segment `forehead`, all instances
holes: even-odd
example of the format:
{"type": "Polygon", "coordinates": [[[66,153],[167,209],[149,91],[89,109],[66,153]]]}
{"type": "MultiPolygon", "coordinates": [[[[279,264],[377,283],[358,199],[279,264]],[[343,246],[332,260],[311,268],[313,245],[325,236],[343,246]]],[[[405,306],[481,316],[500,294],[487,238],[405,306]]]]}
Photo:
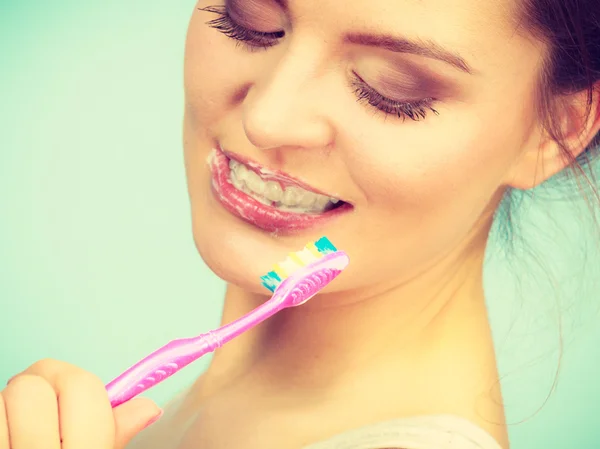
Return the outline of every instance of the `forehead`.
{"type": "Polygon", "coordinates": [[[436,28],[443,28],[449,24],[471,26],[491,26],[509,29],[514,27],[518,14],[518,0],[244,0],[237,0],[236,2],[258,3],[262,1],[276,3],[296,12],[299,18],[320,17],[335,20],[339,22],[348,22],[363,23],[367,26],[388,25],[393,25],[397,28],[407,27],[411,28],[426,21],[436,28]]]}
{"type": "MultiPolygon", "coordinates": [[[[522,43],[517,28],[519,21],[518,0],[274,0],[266,0],[286,5],[292,17],[298,22],[311,23],[324,34],[352,32],[382,33],[426,41],[431,40],[462,54],[475,64],[478,59],[485,59],[491,56],[500,56],[522,43]]],[[[262,0],[246,0],[251,4],[262,0]]]]}

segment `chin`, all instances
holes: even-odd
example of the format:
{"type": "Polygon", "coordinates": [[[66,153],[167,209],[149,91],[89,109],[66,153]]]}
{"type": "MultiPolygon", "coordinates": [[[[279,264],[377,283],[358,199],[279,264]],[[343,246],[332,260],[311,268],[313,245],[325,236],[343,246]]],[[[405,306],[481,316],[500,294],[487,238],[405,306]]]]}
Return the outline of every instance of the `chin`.
{"type": "Polygon", "coordinates": [[[260,277],[270,270],[272,265],[277,262],[283,253],[279,248],[276,241],[270,241],[251,229],[245,229],[244,223],[237,223],[215,204],[206,204],[194,211],[193,228],[193,234],[195,245],[201,257],[207,266],[220,278],[228,283],[236,285],[247,291],[260,294],[268,294],[260,282],[260,277]]]}

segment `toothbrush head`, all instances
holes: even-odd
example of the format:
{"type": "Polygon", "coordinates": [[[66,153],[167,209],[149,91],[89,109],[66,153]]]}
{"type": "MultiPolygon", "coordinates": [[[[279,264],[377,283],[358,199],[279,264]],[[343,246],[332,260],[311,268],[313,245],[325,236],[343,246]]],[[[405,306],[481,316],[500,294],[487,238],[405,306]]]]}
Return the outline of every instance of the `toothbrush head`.
{"type": "Polygon", "coordinates": [[[315,242],[308,243],[302,250],[292,253],[283,261],[275,265],[272,271],[261,277],[262,285],[272,292],[284,286],[297,291],[298,295],[292,295],[298,297],[291,305],[298,305],[305,302],[323,288],[345,269],[349,262],[349,258],[345,252],[339,251],[325,236],[315,242]]]}

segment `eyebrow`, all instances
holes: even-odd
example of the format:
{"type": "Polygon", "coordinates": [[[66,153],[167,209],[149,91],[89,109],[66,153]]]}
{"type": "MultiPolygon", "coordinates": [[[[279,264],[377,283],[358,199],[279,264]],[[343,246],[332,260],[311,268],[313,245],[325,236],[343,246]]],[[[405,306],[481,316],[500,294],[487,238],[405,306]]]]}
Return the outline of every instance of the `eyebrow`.
{"type": "Polygon", "coordinates": [[[350,33],[345,36],[345,41],[354,44],[382,48],[393,52],[402,53],[407,53],[435,59],[442,61],[451,65],[466,73],[473,74],[474,72],[467,62],[458,54],[448,50],[433,42],[427,41],[414,41],[402,38],[386,35],[375,35],[359,33],[350,33]]]}

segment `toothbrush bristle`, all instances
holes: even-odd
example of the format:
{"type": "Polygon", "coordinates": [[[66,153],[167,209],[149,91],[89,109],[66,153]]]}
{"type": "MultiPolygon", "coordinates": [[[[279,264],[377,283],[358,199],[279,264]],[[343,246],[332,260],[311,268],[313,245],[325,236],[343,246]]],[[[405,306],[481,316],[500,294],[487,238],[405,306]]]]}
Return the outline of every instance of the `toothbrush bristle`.
{"type": "Polygon", "coordinates": [[[272,271],[261,277],[262,285],[270,291],[274,292],[278,285],[297,270],[313,262],[326,255],[337,251],[336,247],[325,236],[314,242],[309,243],[301,250],[291,254],[283,261],[275,265],[272,271]]]}
{"type": "Polygon", "coordinates": [[[326,255],[324,254],[329,254],[337,251],[337,248],[332,244],[330,240],[325,237],[323,237],[316,242],[315,241],[315,245],[320,253],[326,255]]]}

